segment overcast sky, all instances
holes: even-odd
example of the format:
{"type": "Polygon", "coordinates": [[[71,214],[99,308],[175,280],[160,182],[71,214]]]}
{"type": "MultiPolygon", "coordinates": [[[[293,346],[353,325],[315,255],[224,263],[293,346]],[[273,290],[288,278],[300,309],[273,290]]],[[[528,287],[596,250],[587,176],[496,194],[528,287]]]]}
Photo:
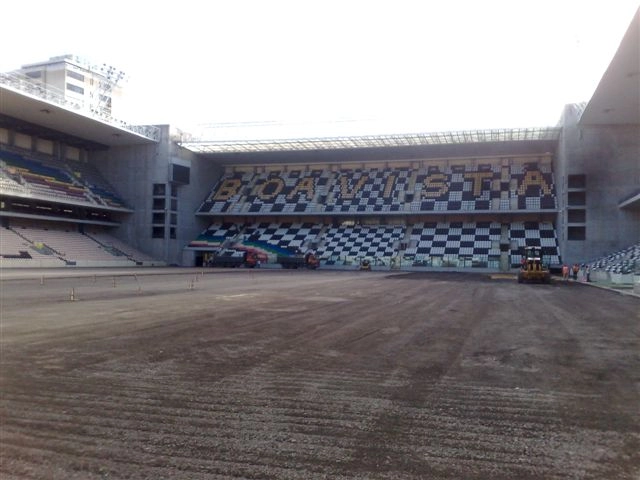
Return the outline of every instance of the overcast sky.
{"type": "Polygon", "coordinates": [[[311,126],[329,122],[357,132],[359,124],[374,126],[389,133],[557,125],[564,104],[589,100],[639,6],[639,0],[563,0],[375,1],[185,0],[179,1],[113,0],[109,2],[32,0],[5,3],[0,28],[5,44],[0,55],[0,71],[8,71],[53,56],[70,53],[115,66],[127,73],[127,120],[140,123],[170,123],[185,129],[204,123],[268,121],[311,126]]]}

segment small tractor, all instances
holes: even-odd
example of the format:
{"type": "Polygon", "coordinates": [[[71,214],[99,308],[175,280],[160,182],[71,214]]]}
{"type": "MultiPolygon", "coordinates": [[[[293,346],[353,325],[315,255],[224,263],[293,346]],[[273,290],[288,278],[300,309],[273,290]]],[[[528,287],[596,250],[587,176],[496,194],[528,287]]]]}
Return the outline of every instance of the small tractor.
{"type": "Polygon", "coordinates": [[[539,247],[524,247],[524,250],[521,261],[521,266],[517,276],[518,283],[529,282],[541,282],[547,284],[551,282],[551,276],[548,268],[542,263],[542,249],[539,247]]]}
{"type": "Polygon", "coordinates": [[[370,260],[366,259],[363,259],[360,264],[359,270],[364,271],[371,271],[371,264],[370,260]]]}

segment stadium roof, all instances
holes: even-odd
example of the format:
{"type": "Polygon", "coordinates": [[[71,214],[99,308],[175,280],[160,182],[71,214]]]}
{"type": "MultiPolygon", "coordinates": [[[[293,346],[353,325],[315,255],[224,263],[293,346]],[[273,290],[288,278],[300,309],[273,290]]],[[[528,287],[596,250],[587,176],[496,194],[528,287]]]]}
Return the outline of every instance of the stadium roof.
{"type": "Polygon", "coordinates": [[[384,135],[369,135],[270,139],[240,140],[206,140],[182,142],[180,146],[196,153],[206,154],[227,153],[244,153],[298,151],[309,151],[372,148],[384,148],[438,145],[449,145],[481,143],[558,140],[561,128],[557,127],[494,129],[425,133],[415,133],[384,135]]]}
{"type": "Polygon", "coordinates": [[[50,89],[45,90],[26,77],[15,73],[0,73],[0,115],[2,121],[0,125],[9,122],[11,127],[18,127],[26,133],[31,133],[28,128],[44,127],[51,135],[68,136],[65,140],[70,144],[99,147],[137,144],[142,143],[156,143],[159,139],[159,128],[154,126],[138,126],[125,123],[107,115],[96,115],[50,89]]]}
{"type": "Polygon", "coordinates": [[[622,40],[618,49],[592,97],[581,116],[580,123],[584,125],[640,125],[640,8],[639,8],[622,40]]]}

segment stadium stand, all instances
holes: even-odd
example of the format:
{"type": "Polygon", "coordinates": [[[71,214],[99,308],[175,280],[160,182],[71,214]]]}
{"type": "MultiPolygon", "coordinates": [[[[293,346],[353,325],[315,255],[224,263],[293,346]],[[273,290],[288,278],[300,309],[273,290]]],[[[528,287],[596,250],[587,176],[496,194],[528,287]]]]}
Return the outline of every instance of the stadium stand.
{"type": "Polygon", "coordinates": [[[37,158],[16,152],[0,149],[0,178],[2,189],[7,188],[18,194],[22,193],[28,195],[47,199],[57,202],[107,206],[113,208],[127,208],[124,203],[93,166],[79,162],[68,161],[64,162],[51,158],[37,158]]]}
{"type": "Polygon", "coordinates": [[[225,241],[234,237],[240,233],[240,231],[236,225],[232,223],[220,223],[218,222],[211,225],[205,230],[194,240],[189,243],[189,247],[209,247],[218,248],[222,247],[225,241]]]}
{"type": "Polygon", "coordinates": [[[491,260],[497,262],[500,254],[499,245],[501,238],[501,224],[494,222],[432,222],[414,225],[410,238],[410,248],[406,250],[405,255],[414,257],[414,266],[440,266],[444,263],[450,265],[457,262],[461,259],[470,259],[478,264],[483,263],[486,267],[491,260]]]}
{"type": "Polygon", "coordinates": [[[243,238],[240,244],[244,246],[249,246],[263,250],[267,253],[271,253],[281,255],[290,255],[302,250],[307,242],[315,240],[321,231],[321,226],[316,225],[309,223],[261,223],[248,226],[243,231],[243,238]]]}
{"type": "Polygon", "coordinates": [[[547,222],[513,222],[510,226],[510,230],[509,237],[517,248],[512,248],[511,253],[511,264],[513,267],[518,266],[521,258],[521,247],[530,246],[541,247],[543,256],[542,259],[544,264],[556,265],[561,264],[554,224],[547,222]]]}
{"type": "Polygon", "coordinates": [[[114,260],[114,255],[103,249],[95,242],[86,236],[76,231],[69,231],[49,229],[33,228],[26,228],[21,230],[22,235],[33,243],[45,245],[52,250],[59,256],[64,259],[72,262],[82,260],[96,260],[109,261],[114,260]]]}
{"type": "Polygon", "coordinates": [[[346,226],[332,227],[327,230],[318,249],[317,253],[326,265],[335,265],[363,258],[376,259],[384,264],[399,251],[399,242],[404,236],[405,229],[401,226],[369,226],[355,225],[353,226],[346,226]]]}
{"type": "Polygon", "coordinates": [[[197,212],[217,218],[245,215],[265,219],[248,226],[234,228],[232,223],[215,222],[196,239],[190,243],[190,247],[221,247],[233,233],[236,248],[253,248],[269,253],[283,254],[287,250],[300,249],[313,237],[317,253],[325,265],[351,264],[360,257],[389,264],[389,259],[399,256],[417,266],[449,266],[498,268],[501,254],[500,244],[510,243],[509,263],[513,268],[519,265],[522,246],[542,246],[545,264],[557,264],[561,261],[553,223],[543,221],[504,221],[498,216],[505,213],[524,214],[554,212],[557,208],[556,190],[550,156],[485,159],[453,159],[407,162],[395,167],[385,163],[352,168],[338,166],[250,167],[230,167],[222,176],[197,212]],[[313,215],[333,216],[331,228],[311,223],[282,223],[281,216],[313,215]],[[389,226],[383,217],[362,223],[366,215],[405,215],[404,226],[389,226]],[[476,212],[495,217],[484,221],[472,221],[476,212]],[[465,222],[443,218],[451,214],[466,215],[465,222]],[[433,221],[415,221],[412,216],[433,217],[433,221]],[[281,222],[270,220],[276,214],[281,222]]]}
{"type": "Polygon", "coordinates": [[[554,210],[557,206],[554,181],[550,161],[545,159],[536,162],[520,159],[511,161],[506,160],[470,165],[461,161],[442,161],[415,168],[382,168],[342,169],[334,171],[328,168],[319,169],[303,168],[288,171],[276,170],[261,173],[228,171],[215,186],[206,200],[199,209],[199,213],[224,214],[239,214],[368,213],[388,212],[409,213],[467,211],[535,211],[554,210]]]}
{"type": "Polygon", "coordinates": [[[188,245],[195,248],[209,247],[218,250],[224,248],[244,250],[250,249],[259,251],[266,255],[281,255],[288,256],[308,249],[308,243],[316,240],[323,227],[312,223],[294,222],[286,222],[282,223],[274,222],[260,222],[242,226],[238,226],[232,223],[213,223],[188,245]]]}
{"type": "Polygon", "coordinates": [[[154,258],[140,251],[121,241],[112,235],[106,232],[98,230],[90,230],[85,232],[85,236],[97,243],[104,249],[116,257],[126,257],[137,264],[141,264],[146,265],[158,263],[154,258]]]}
{"type": "Polygon", "coordinates": [[[12,260],[34,260],[29,263],[35,266],[63,266],[67,265],[86,266],[127,266],[164,264],[122,242],[108,233],[97,229],[85,234],[78,231],[66,229],[61,225],[52,225],[47,228],[39,228],[32,225],[0,229],[2,233],[2,247],[0,251],[3,261],[3,266],[24,266],[28,263],[23,261],[17,263],[12,260]]]}
{"type": "Polygon", "coordinates": [[[599,272],[619,274],[640,274],[640,243],[616,252],[591,262],[589,264],[593,272],[599,272]]]}
{"type": "Polygon", "coordinates": [[[56,255],[56,253],[42,244],[35,243],[30,241],[19,233],[9,228],[2,227],[0,230],[0,252],[1,266],[4,268],[29,266],[30,267],[53,267],[65,265],[65,262],[56,255]]]}

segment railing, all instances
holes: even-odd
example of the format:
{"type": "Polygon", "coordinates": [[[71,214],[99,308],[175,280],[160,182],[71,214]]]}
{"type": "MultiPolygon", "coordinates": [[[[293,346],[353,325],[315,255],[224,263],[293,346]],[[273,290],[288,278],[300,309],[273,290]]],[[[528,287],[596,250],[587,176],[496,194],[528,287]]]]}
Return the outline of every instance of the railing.
{"type": "Polygon", "coordinates": [[[92,104],[80,99],[71,99],[66,97],[63,91],[54,87],[37,82],[24,75],[14,72],[8,73],[0,73],[0,85],[7,87],[12,89],[41,99],[53,104],[95,119],[155,141],[159,141],[160,137],[160,128],[150,125],[133,125],[118,119],[112,117],[107,109],[92,104]]]}
{"type": "Polygon", "coordinates": [[[619,205],[623,204],[628,201],[635,197],[640,196],[640,190],[637,190],[619,200],[618,203],[619,205]]]}

